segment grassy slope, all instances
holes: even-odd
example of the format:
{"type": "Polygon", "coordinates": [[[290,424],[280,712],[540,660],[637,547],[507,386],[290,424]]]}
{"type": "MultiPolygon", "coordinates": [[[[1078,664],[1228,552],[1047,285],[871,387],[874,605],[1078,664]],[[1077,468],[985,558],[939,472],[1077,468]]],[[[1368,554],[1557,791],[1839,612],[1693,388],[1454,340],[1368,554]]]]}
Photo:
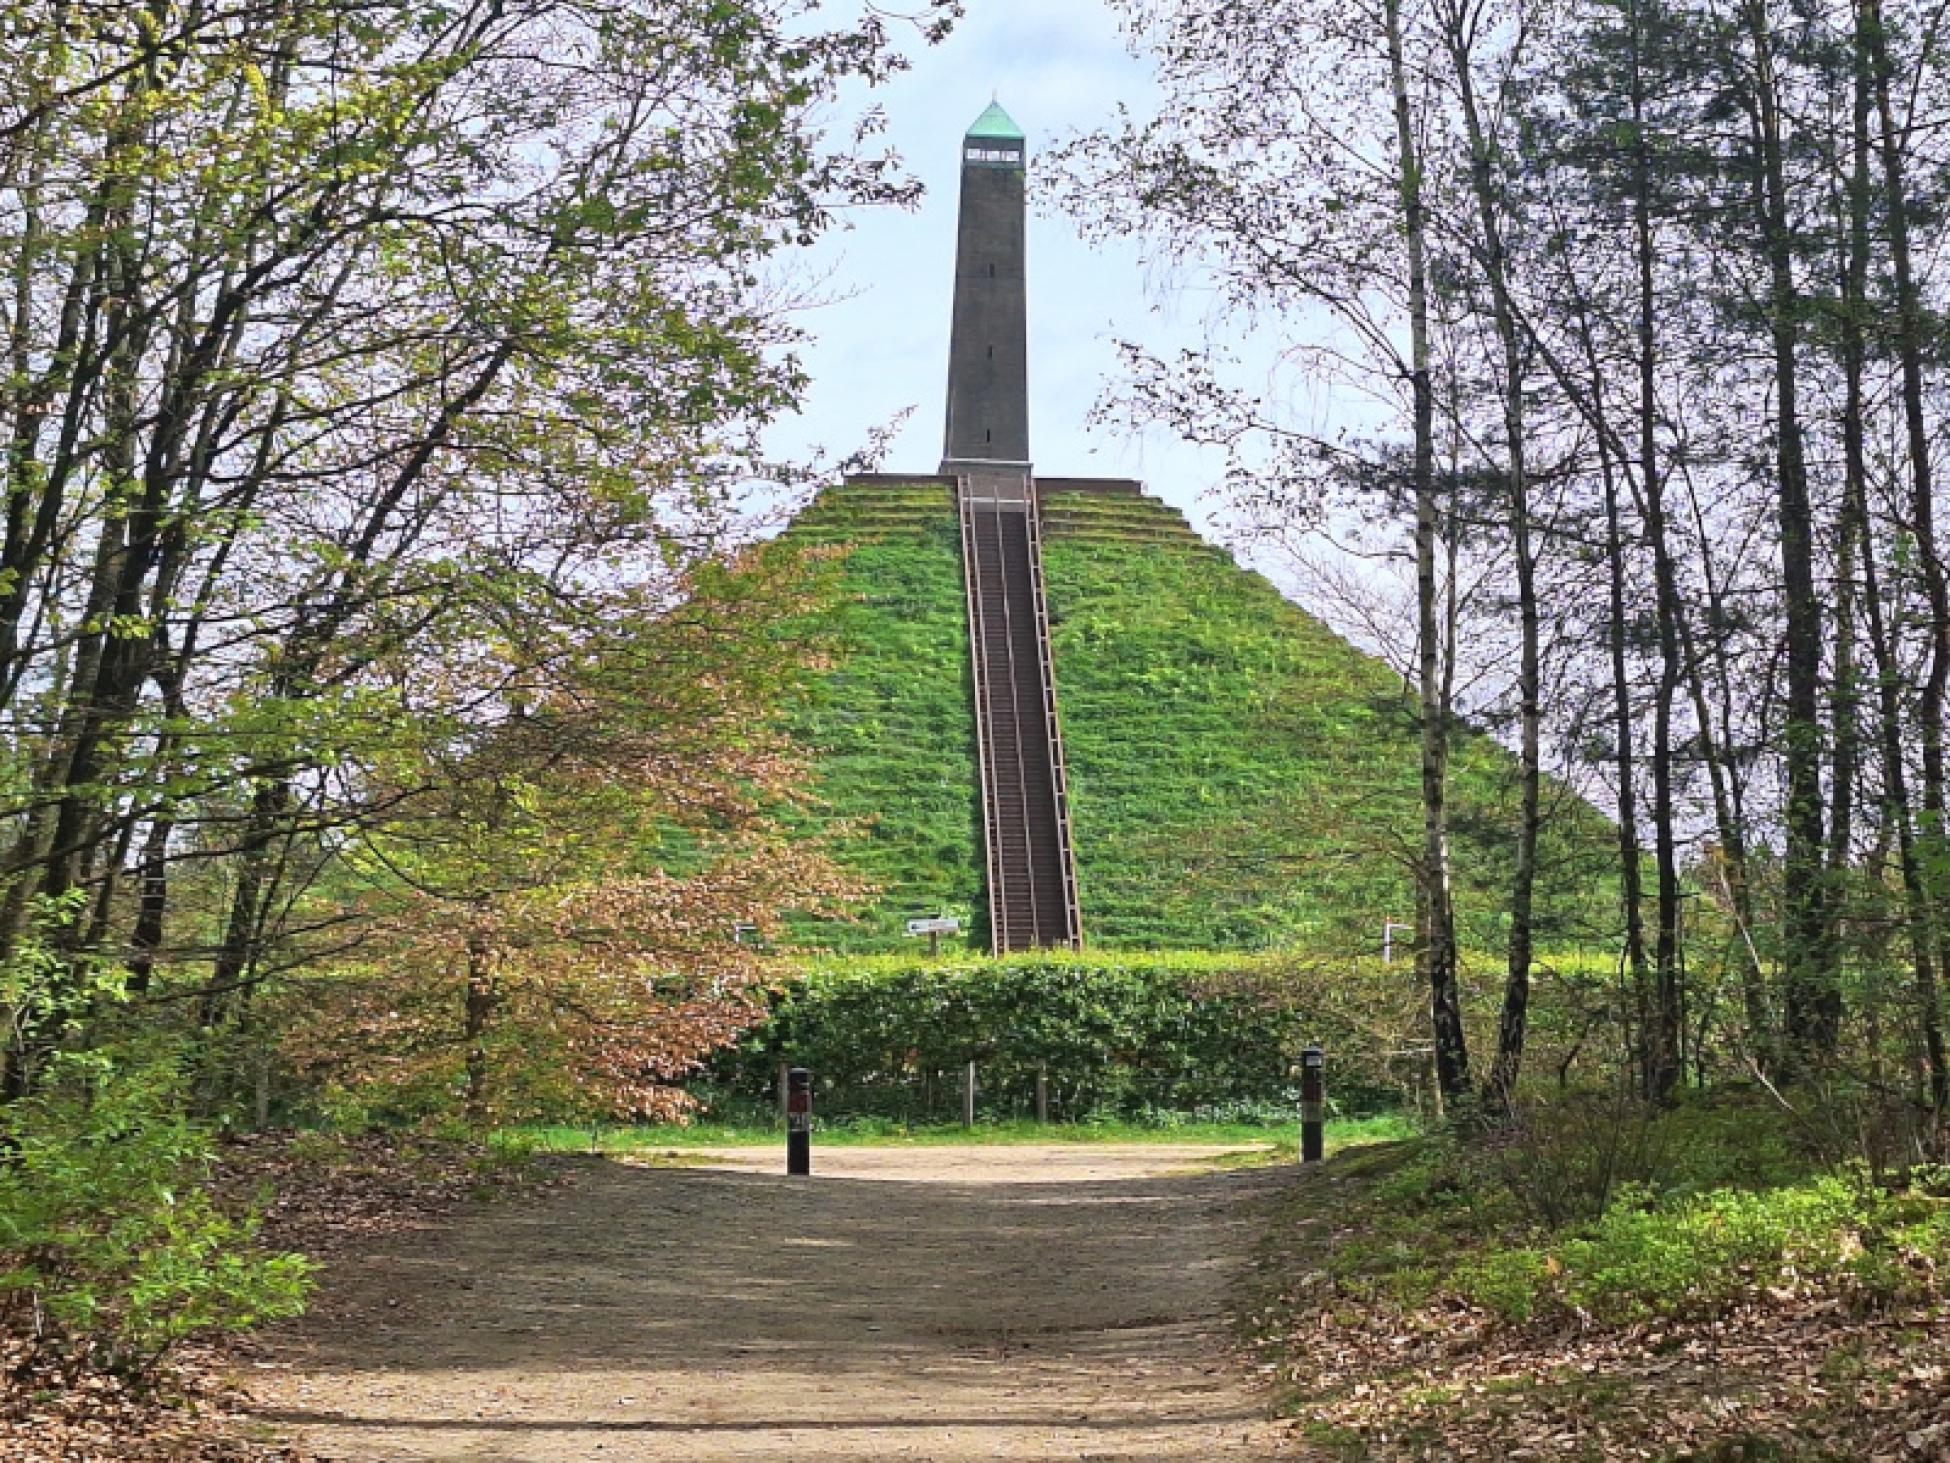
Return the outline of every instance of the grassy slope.
{"type": "Polygon", "coordinates": [[[883,897],[858,927],[824,926],[815,938],[838,948],[898,948],[905,919],[926,914],[959,915],[968,928],[982,912],[983,881],[968,644],[958,534],[949,489],[922,485],[886,496],[892,512],[907,504],[919,521],[889,539],[860,541],[853,518],[829,496],[804,515],[792,533],[807,544],[851,544],[840,565],[839,653],[836,664],[794,716],[792,731],[818,754],[821,793],[833,817],[858,821],[861,835],[843,844],[846,861],[878,885],[883,897]]]}
{"type": "Polygon", "coordinates": [[[1086,911],[1093,936],[1111,943],[1261,944],[1309,931],[1338,912],[1405,918],[1411,906],[1408,882],[1372,831],[1393,833],[1412,806],[1414,765],[1400,736],[1399,686],[1383,664],[1366,659],[1289,607],[1265,584],[1214,558],[1170,544],[1114,546],[1055,537],[1047,549],[1047,570],[1086,911]]]}
{"type": "MultiPolygon", "coordinates": [[[[1087,936],[1102,946],[1254,947],[1293,942],[1346,949],[1374,943],[1383,917],[1409,918],[1413,890],[1404,864],[1419,830],[1417,735],[1398,677],[1285,600],[1268,582],[1191,538],[1168,508],[1076,496],[1052,499],[1046,561],[1087,936]],[[1105,541],[1120,526],[1161,538],[1105,541]]],[[[980,852],[959,554],[948,488],[919,486],[827,495],[793,531],[808,541],[846,545],[848,653],[798,727],[820,754],[824,792],[836,815],[877,818],[873,836],[849,856],[886,890],[881,910],[864,930],[831,933],[829,944],[884,948],[908,915],[939,910],[971,917],[980,938],[980,852]]],[[[1494,884],[1505,867],[1506,851],[1473,830],[1507,826],[1513,762],[1494,742],[1469,736],[1455,763],[1459,866],[1494,884]]],[[[1564,822],[1593,851],[1603,850],[1602,824],[1574,802],[1564,822]]],[[[1498,933],[1481,920],[1464,935],[1493,948],[1498,933]]],[[[1494,908],[1463,885],[1463,910],[1494,908]]]]}

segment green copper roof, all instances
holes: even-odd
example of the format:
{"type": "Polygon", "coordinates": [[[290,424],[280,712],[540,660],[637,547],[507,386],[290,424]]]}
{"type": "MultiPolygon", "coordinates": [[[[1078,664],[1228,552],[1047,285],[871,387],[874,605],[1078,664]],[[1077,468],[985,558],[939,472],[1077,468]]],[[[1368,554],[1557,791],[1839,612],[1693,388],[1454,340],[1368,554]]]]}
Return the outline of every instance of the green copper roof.
{"type": "Polygon", "coordinates": [[[1022,130],[996,101],[990,105],[968,131],[967,136],[972,139],[1002,140],[1021,142],[1026,138],[1022,130]]]}

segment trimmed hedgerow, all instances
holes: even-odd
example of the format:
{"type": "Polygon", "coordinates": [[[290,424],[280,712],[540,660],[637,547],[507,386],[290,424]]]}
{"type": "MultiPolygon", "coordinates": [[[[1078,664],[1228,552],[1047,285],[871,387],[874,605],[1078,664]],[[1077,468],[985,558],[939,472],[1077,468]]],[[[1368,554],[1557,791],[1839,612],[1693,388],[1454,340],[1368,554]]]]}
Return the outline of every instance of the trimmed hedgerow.
{"type": "Polygon", "coordinates": [[[922,961],[862,957],[817,968],[780,996],[773,1018],[719,1065],[715,1075],[721,1087],[748,1095],[764,1092],[782,1059],[812,1068],[818,1077],[821,1112],[926,1121],[958,1114],[964,1064],[977,1061],[984,1116],[1020,1115],[1030,1107],[1039,1071],[1044,1077],[1055,1118],[1144,1118],[1166,1113],[1238,1119],[1260,1110],[1290,1121],[1296,1096],[1291,1070],[1303,1045],[1320,1040],[1335,1050],[1334,1095],[1342,1109],[1376,1107],[1394,1096],[1385,1068],[1325,994],[1329,973],[1274,959],[1218,955],[1098,954],[922,961]]]}

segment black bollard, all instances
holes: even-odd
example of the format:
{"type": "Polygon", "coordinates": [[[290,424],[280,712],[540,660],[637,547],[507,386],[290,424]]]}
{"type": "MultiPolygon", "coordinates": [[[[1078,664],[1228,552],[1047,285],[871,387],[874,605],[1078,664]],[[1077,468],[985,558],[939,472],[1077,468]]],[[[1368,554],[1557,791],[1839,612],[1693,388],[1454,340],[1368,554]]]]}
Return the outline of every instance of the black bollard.
{"type": "Polygon", "coordinates": [[[1301,1158],[1303,1163],[1318,1163],[1324,1158],[1324,1130],[1325,1108],[1324,1083],[1324,1052],[1318,1047],[1309,1047],[1302,1053],[1301,1090],[1301,1158]]]}
{"type": "Polygon", "coordinates": [[[795,1176],[809,1175],[811,1154],[812,1076],[808,1068],[792,1067],[787,1074],[787,1174],[795,1176]]]}

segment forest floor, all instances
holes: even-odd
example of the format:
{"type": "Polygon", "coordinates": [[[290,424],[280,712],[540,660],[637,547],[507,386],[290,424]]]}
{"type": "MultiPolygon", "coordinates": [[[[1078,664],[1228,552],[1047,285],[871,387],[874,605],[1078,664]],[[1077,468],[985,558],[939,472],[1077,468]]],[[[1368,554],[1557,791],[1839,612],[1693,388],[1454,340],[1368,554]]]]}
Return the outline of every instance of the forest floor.
{"type": "Polygon", "coordinates": [[[265,1340],[251,1373],[252,1433],[333,1460],[570,1460],[863,1459],[1207,1459],[1271,1457],[1278,1429],[1233,1347],[1227,1293],[1266,1225],[1267,1201],[1294,1180],[1292,1168],[1222,1169],[1226,1148],[1063,1144],[1040,1147],[833,1149],[819,1153],[812,1181],[781,1176],[777,1152],[688,1153],[683,1164],[580,1159],[569,1184],[408,1232],[336,1265],[311,1315],[265,1340]]]}
{"type": "MultiPolygon", "coordinates": [[[[1287,1456],[1343,1463],[1461,1463],[1465,1460],[1658,1460],[1667,1463],[1950,1463],[1950,1306],[1937,1293],[1935,1262],[1917,1259],[1910,1293],[1874,1301],[1839,1284],[1755,1275],[1748,1296],[1711,1318],[1650,1317],[1631,1324],[1549,1321],[1512,1326],[1443,1292],[1456,1273],[1491,1252],[1471,1217],[1496,1198],[1484,1188],[1450,1188],[1454,1170],[1427,1164],[1427,1145],[1399,1144],[1346,1154],[1273,1196],[1263,1213],[1265,1240],[1233,1296],[1290,1425],[1287,1456]]],[[[1615,1283],[1634,1283],[1633,1265],[1658,1263],[1612,1252],[1615,1283]]]]}

